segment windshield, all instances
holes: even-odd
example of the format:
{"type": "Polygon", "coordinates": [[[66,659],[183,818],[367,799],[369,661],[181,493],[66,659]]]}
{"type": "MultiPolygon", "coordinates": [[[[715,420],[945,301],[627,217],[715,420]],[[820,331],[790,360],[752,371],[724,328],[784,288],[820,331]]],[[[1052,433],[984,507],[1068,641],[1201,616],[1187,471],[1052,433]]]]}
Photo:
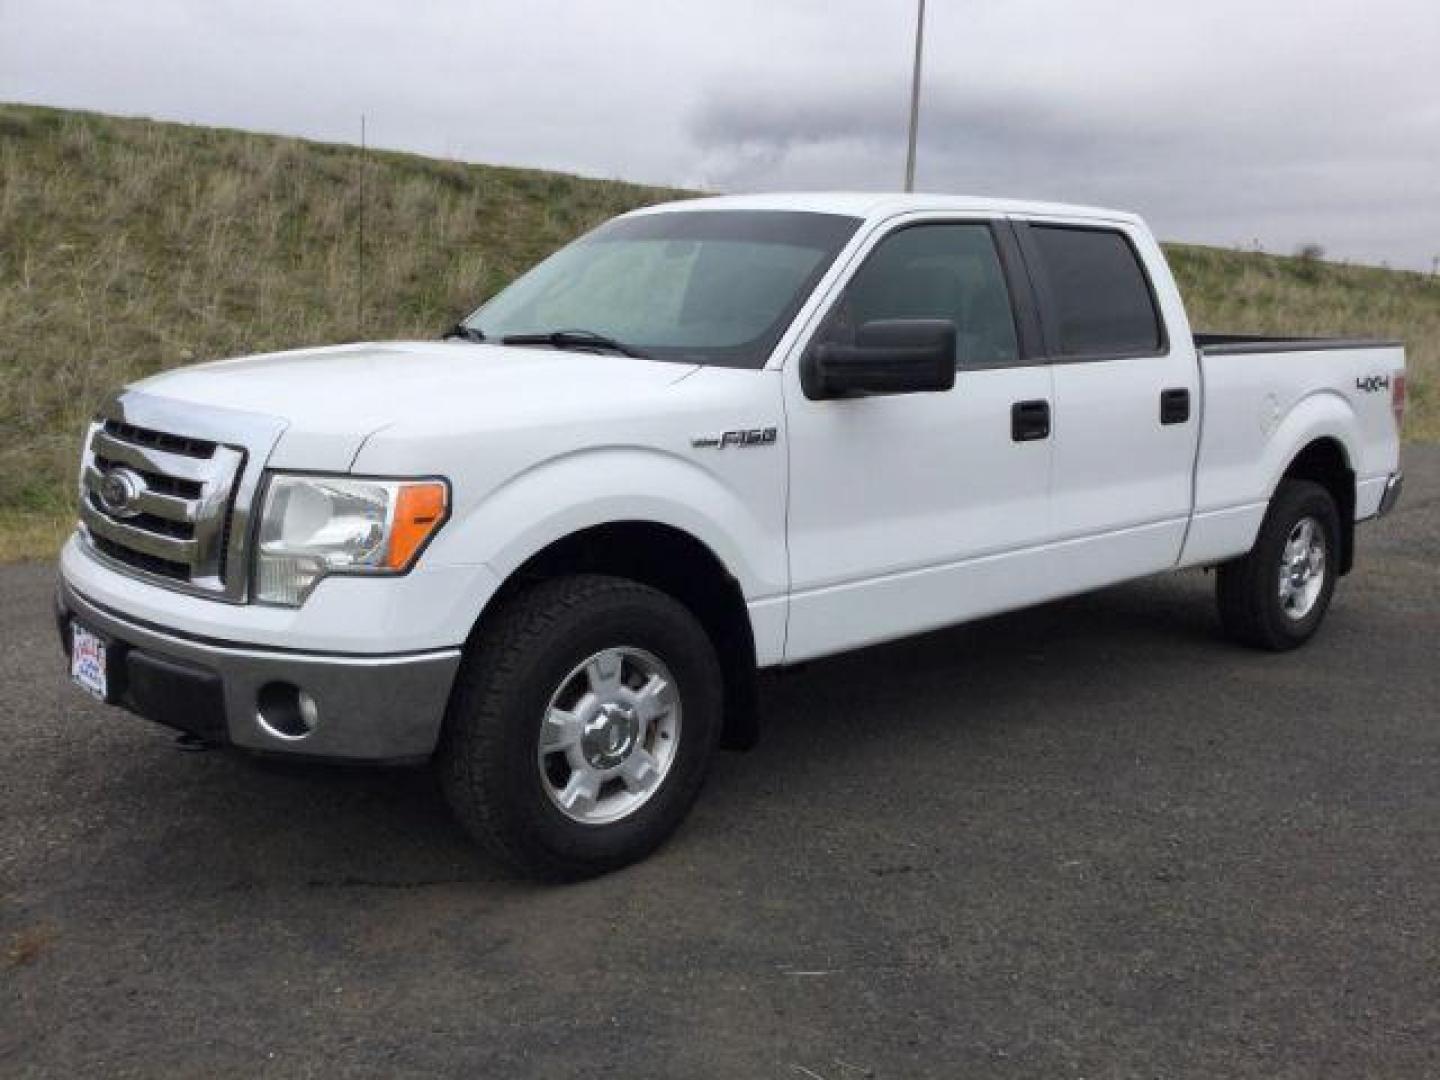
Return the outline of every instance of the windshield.
{"type": "MultiPolygon", "coordinates": [[[[599,335],[656,359],[753,368],[762,367],[788,323],[860,222],[853,217],[805,212],[710,210],[661,212],[614,220],[555,253],[496,295],[461,325],[493,342],[517,335],[553,335],[560,330],[599,335]]],[[[562,336],[549,344],[587,348],[582,338],[562,336]]]]}

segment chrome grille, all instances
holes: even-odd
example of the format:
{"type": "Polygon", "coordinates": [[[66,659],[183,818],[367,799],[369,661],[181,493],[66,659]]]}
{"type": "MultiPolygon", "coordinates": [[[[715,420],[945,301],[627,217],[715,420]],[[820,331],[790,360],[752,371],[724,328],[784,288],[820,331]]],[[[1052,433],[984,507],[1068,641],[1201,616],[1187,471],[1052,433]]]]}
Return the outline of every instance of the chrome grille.
{"type": "Polygon", "coordinates": [[[172,403],[133,393],[119,396],[90,428],[82,461],[80,503],[81,529],[92,553],[118,570],[170,587],[231,600],[244,600],[246,581],[243,525],[264,463],[283,425],[279,421],[221,409],[181,408],[172,403]]]}

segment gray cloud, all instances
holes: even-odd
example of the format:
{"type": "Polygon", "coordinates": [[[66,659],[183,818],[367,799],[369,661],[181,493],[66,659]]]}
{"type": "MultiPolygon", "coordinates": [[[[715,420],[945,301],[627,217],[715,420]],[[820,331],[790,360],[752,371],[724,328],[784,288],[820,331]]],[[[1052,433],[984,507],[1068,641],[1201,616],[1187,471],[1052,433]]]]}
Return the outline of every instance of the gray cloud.
{"type": "MultiPolygon", "coordinates": [[[[1322,3],[1269,5],[1259,27],[1247,7],[1221,0],[1207,5],[1171,5],[1116,24],[1124,32],[1109,36],[1096,5],[1053,6],[1050,33],[1041,33],[1036,57],[983,46],[1037,40],[1019,31],[1041,5],[1021,3],[1013,24],[998,34],[996,21],[940,27],[932,42],[922,110],[919,181],[926,189],[999,193],[1139,208],[1165,236],[1222,244],[1259,242],[1275,251],[1316,239],[1340,256],[1426,268],[1440,249],[1440,90],[1430,58],[1440,54],[1440,8],[1396,1],[1368,6],[1361,25],[1350,7],[1322,3]],[[1086,20],[1108,40],[1097,45],[1077,23],[1086,20]]],[[[900,173],[905,125],[903,91],[893,83],[778,77],[766,87],[713,85],[688,120],[688,130],[722,187],[892,186],[900,173]]]]}
{"type": "MultiPolygon", "coordinates": [[[[0,97],[354,141],[363,111],[376,144],[433,154],[728,190],[831,187],[894,188],[901,182],[913,11],[909,0],[608,0],[604,4],[557,0],[425,0],[295,4],[286,0],[158,0],[118,6],[98,0],[0,0],[0,97]]],[[[1337,256],[1425,268],[1440,250],[1440,8],[1431,0],[1165,0],[929,0],[919,180],[928,189],[1039,197],[1137,208],[1166,237],[1224,244],[1259,241],[1273,251],[1316,240],[1337,256]]]]}

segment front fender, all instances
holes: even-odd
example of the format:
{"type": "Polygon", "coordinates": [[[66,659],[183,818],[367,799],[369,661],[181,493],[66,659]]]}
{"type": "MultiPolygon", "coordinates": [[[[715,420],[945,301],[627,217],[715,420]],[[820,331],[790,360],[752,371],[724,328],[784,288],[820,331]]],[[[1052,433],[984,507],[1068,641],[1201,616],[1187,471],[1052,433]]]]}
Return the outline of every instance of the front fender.
{"type": "Polygon", "coordinates": [[[782,620],[788,573],[784,540],[784,474],[744,468],[735,476],[722,475],[680,455],[647,447],[613,446],[562,453],[523,470],[469,505],[459,505],[428,556],[439,563],[484,563],[501,583],[536,554],[563,538],[590,527],[626,521],[654,522],[681,530],[707,546],[737,581],[755,620],[757,608],[773,607],[782,620]],[[770,490],[748,490],[762,484],[770,490]]]}

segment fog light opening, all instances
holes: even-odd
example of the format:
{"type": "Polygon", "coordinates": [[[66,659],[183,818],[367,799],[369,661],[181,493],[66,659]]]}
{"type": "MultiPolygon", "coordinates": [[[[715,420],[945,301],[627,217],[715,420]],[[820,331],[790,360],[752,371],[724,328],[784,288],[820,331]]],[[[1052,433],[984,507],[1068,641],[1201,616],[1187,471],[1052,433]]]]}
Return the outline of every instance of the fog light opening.
{"type": "Polygon", "coordinates": [[[262,687],[257,696],[257,719],[261,727],[273,736],[290,741],[302,739],[309,735],[319,722],[319,707],[313,696],[293,684],[282,682],[271,682],[262,687]]]}

